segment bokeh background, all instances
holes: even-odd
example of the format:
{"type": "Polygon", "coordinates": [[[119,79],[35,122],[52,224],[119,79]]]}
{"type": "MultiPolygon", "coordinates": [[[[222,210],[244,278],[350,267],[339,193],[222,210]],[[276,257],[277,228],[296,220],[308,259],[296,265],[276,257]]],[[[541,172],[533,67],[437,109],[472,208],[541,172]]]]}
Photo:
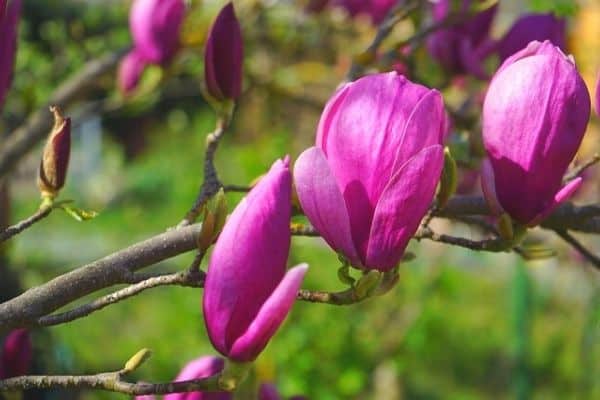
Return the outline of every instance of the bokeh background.
{"type": "MultiPolygon", "coordinates": [[[[304,394],[313,399],[600,399],[600,274],[551,234],[534,231],[535,242],[556,250],[556,257],[530,262],[514,254],[483,254],[426,242],[410,244],[416,259],[402,266],[400,283],[391,293],[348,308],[298,302],[283,327],[256,363],[255,380],[274,382],[284,395],[304,394]]],[[[201,95],[203,42],[209,25],[224,2],[192,0],[182,35],[184,47],[169,67],[148,69],[136,94],[125,99],[116,88],[115,73],[105,75],[66,112],[73,117],[73,152],[67,184],[61,198],[75,199],[79,206],[101,212],[96,219],[80,224],[59,211],[3,246],[0,267],[0,296],[6,297],[176,225],[194,200],[201,180],[204,139],[214,126],[214,114],[201,95]]],[[[375,32],[367,18],[350,18],[338,9],[316,14],[306,14],[300,1],[238,0],[234,1],[243,29],[246,56],[244,91],[233,124],[217,154],[216,163],[223,183],[247,185],[284,154],[295,156],[312,143],[322,105],[344,77],[354,56],[364,50],[375,32]]],[[[203,354],[216,354],[207,339],[200,307],[202,290],[170,287],[156,289],[69,324],[33,332],[36,372],[54,374],[92,373],[116,369],[142,346],[154,349],[153,357],[134,376],[149,381],[171,380],[186,362],[203,354]]],[[[130,45],[127,19],[129,0],[25,0],[14,83],[0,121],[0,136],[20,125],[29,114],[43,105],[56,87],[87,61],[130,45]]],[[[596,1],[531,0],[526,2],[503,1],[493,34],[500,36],[523,11],[554,11],[569,18],[569,45],[591,90],[600,64],[600,4],[596,1]]],[[[42,147],[33,150],[2,186],[1,215],[12,222],[31,214],[39,203],[35,180],[42,147]]],[[[295,237],[289,263],[307,262],[311,265],[304,288],[337,290],[343,287],[337,278],[338,259],[320,239],[295,237]]],[[[468,76],[459,84],[449,84],[441,71],[420,48],[413,79],[443,88],[449,105],[458,104],[468,96],[486,85],[468,76]]],[[[47,392],[28,393],[32,399],[119,399],[127,396],[98,392],[47,392]]],[[[598,150],[598,118],[593,116],[580,160],[598,150]]],[[[434,220],[435,229],[475,238],[479,233],[471,228],[434,220]]],[[[187,268],[194,254],[186,254],[152,268],[163,272],[187,268]]],[[[597,176],[591,172],[578,202],[597,202],[597,176]]],[[[425,15],[400,23],[388,43],[410,35],[425,15]]],[[[242,196],[227,194],[231,209],[242,196]]],[[[597,244],[593,237],[580,237],[591,247],[597,244]]],[[[469,115],[477,122],[476,106],[469,115]]]]}

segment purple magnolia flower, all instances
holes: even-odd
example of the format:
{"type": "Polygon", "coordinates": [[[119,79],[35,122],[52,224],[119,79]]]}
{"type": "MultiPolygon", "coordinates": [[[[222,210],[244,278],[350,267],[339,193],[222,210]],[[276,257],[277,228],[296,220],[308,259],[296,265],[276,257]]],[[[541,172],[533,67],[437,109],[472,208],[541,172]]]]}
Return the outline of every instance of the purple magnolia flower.
{"type": "Polygon", "coordinates": [[[32,346],[29,334],[25,329],[18,329],[9,333],[3,344],[0,356],[0,379],[4,379],[26,374],[29,370],[31,364],[32,354],[32,346]]]}
{"type": "Polygon", "coordinates": [[[131,93],[137,86],[147,63],[134,48],[121,60],[118,71],[118,85],[121,92],[127,95],[131,93]]]}
{"type": "Polygon", "coordinates": [[[385,271],[396,267],[402,256],[405,248],[431,203],[443,166],[442,140],[446,127],[446,119],[442,97],[439,92],[411,82],[394,72],[366,76],[341,88],[329,101],[322,114],[317,133],[316,145],[302,153],[296,163],[294,173],[297,192],[304,212],[312,224],[332,248],[343,254],[354,267],[385,271]]]}
{"type": "MultiPolygon", "coordinates": [[[[188,363],[181,371],[175,379],[175,381],[182,381],[206,378],[220,373],[224,367],[224,360],[218,357],[208,356],[203,356],[188,363]]],[[[188,392],[186,393],[175,393],[166,395],[162,398],[165,400],[231,400],[233,397],[231,393],[225,392],[188,392]]],[[[137,396],[135,400],[154,400],[156,396],[150,395],[144,396],[137,396]]]]}
{"type": "Polygon", "coordinates": [[[532,226],[537,224],[559,204],[569,198],[582,182],[580,177],[562,187],[563,175],[575,155],[583,137],[590,114],[590,98],[586,87],[574,64],[572,57],[565,56],[560,49],[548,41],[542,43],[534,41],[525,48],[507,59],[493,77],[484,102],[483,115],[483,141],[490,160],[482,171],[482,187],[492,209],[496,211],[500,207],[521,224],[532,226]]]}
{"type": "Polygon", "coordinates": [[[129,21],[134,44],[135,50],[140,57],[148,63],[159,64],[163,64],[169,62],[179,48],[179,36],[180,30],[185,14],[185,5],[183,0],[135,0],[131,8],[129,21]]]}
{"type": "Polygon", "coordinates": [[[230,1],[220,12],[213,25],[210,32],[206,43],[205,54],[205,80],[208,92],[215,98],[219,100],[232,99],[236,99],[240,96],[242,80],[243,44],[240,26],[235,14],[233,5],[230,1]]]}
{"type": "Polygon", "coordinates": [[[264,383],[260,385],[258,396],[258,400],[281,400],[281,397],[276,387],[272,384],[266,383],[264,383]]]}
{"type": "Polygon", "coordinates": [[[0,0],[0,111],[4,104],[6,96],[11,84],[17,46],[18,23],[20,15],[21,5],[21,0],[0,0]]]}
{"type": "Polygon", "coordinates": [[[291,177],[287,159],[275,161],[270,170],[235,209],[226,223],[215,245],[210,261],[205,285],[203,303],[204,315],[209,337],[215,349],[235,362],[252,362],[265,347],[288,313],[307,269],[306,265],[297,266],[286,273],[286,263],[290,247],[291,177]]]}
{"type": "Polygon", "coordinates": [[[510,29],[498,43],[498,53],[502,61],[518,51],[524,49],[530,42],[535,40],[540,41],[548,40],[565,52],[566,48],[566,20],[556,17],[552,14],[529,14],[521,17],[516,21],[510,29]]]}
{"type": "MultiPolygon", "coordinates": [[[[431,34],[427,41],[427,47],[430,54],[444,68],[450,73],[455,74],[469,73],[481,79],[487,79],[487,75],[482,66],[484,60],[492,51],[495,45],[489,36],[490,29],[497,10],[497,4],[487,9],[450,27],[439,29],[431,34]]],[[[473,0],[461,0],[459,10],[453,11],[451,7],[453,2],[449,0],[439,0],[433,6],[432,14],[434,22],[440,22],[448,18],[450,14],[467,15],[472,4],[473,0]]]]}

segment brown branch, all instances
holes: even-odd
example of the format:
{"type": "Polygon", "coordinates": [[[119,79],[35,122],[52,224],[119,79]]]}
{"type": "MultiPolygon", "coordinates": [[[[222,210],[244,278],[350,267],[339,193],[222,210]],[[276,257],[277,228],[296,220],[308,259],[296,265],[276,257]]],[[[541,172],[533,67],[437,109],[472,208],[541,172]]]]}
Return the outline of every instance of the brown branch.
{"type": "Polygon", "coordinates": [[[593,253],[588,249],[574,237],[569,233],[565,230],[556,230],[555,232],[566,242],[579,252],[583,257],[587,260],[596,268],[600,270],[600,258],[593,253]]]}
{"type": "Polygon", "coordinates": [[[0,304],[0,331],[6,331],[18,327],[34,326],[39,319],[93,292],[119,284],[130,283],[137,283],[135,271],[154,264],[164,260],[195,249],[197,245],[196,241],[201,228],[200,223],[183,228],[169,231],[136,244],[60,276],[42,285],[30,289],[19,296],[4,303],[0,304]]]}
{"type": "Polygon", "coordinates": [[[570,181],[576,178],[586,170],[591,167],[600,162],[600,154],[595,154],[591,159],[578,166],[567,174],[564,178],[563,181],[565,183],[570,181]]]}
{"type": "Polygon", "coordinates": [[[219,385],[219,375],[203,379],[164,383],[128,382],[122,379],[125,372],[121,371],[102,373],[91,375],[67,375],[63,376],[43,375],[23,376],[0,380],[0,391],[15,391],[35,389],[94,389],[133,395],[165,394],[172,393],[204,391],[224,391],[219,385]]]}
{"type": "Polygon", "coordinates": [[[69,311],[46,316],[38,319],[37,324],[40,326],[51,326],[61,324],[85,317],[110,305],[114,304],[138,294],[148,289],[162,286],[173,285],[199,288],[203,287],[205,275],[202,271],[195,271],[187,270],[185,271],[152,277],[146,279],[138,283],[134,284],[69,311]]]}
{"type": "Polygon", "coordinates": [[[59,86],[51,96],[47,104],[29,116],[26,122],[10,134],[0,149],[0,178],[4,177],[37,143],[45,138],[53,122],[49,107],[53,105],[64,108],[75,100],[87,89],[97,83],[99,77],[113,70],[126,50],[118,50],[99,59],[90,61],[75,75],[59,86]]]}
{"type": "Polygon", "coordinates": [[[183,220],[179,223],[178,227],[186,226],[195,222],[205,202],[217,193],[222,186],[217,173],[214,163],[214,159],[219,143],[229,124],[230,115],[228,116],[219,116],[217,122],[215,130],[207,136],[204,164],[204,176],[199,193],[192,207],[187,213],[183,220]]]}
{"type": "Polygon", "coordinates": [[[246,186],[230,184],[231,185],[224,185],[223,188],[225,192],[238,192],[245,193],[243,192],[248,192],[253,188],[250,186],[246,186]]]}
{"type": "Polygon", "coordinates": [[[0,232],[0,243],[5,241],[18,234],[45,218],[52,212],[53,208],[51,205],[46,205],[40,207],[34,214],[27,218],[5,229],[4,231],[0,232]]]}
{"type": "Polygon", "coordinates": [[[462,247],[477,251],[485,251],[496,252],[507,251],[511,248],[510,244],[501,238],[487,239],[476,241],[469,239],[460,237],[456,237],[444,234],[439,234],[427,227],[423,227],[415,234],[414,239],[419,240],[426,239],[441,243],[462,247]]]}
{"type": "Polygon", "coordinates": [[[363,300],[356,297],[354,290],[350,288],[346,290],[338,292],[311,291],[302,289],[298,291],[296,299],[298,300],[315,303],[323,303],[335,305],[349,305],[354,304],[363,300]]]}

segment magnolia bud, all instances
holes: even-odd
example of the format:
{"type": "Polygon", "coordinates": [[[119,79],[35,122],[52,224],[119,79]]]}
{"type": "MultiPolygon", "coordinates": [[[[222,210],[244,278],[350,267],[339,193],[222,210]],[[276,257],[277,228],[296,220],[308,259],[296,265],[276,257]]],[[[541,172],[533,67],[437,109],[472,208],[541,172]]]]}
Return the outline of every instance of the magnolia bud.
{"type": "Polygon", "coordinates": [[[40,166],[38,179],[38,183],[42,196],[53,198],[64,185],[69,162],[71,133],[71,123],[70,118],[65,118],[58,107],[54,106],[49,109],[54,115],[55,122],[44,149],[40,166]]]}
{"type": "Polygon", "coordinates": [[[221,101],[238,98],[241,90],[242,78],[243,45],[240,26],[234,11],[233,5],[230,1],[221,11],[213,24],[206,43],[205,54],[205,81],[208,92],[214,99],[221,101]]]}

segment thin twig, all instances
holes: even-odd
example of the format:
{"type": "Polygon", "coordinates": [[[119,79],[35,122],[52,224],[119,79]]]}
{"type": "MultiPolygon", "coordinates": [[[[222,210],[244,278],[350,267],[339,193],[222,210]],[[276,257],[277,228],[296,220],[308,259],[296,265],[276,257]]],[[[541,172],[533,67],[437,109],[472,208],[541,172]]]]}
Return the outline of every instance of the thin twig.
{"type": "Polygon", "coordinates": [[[252,188],[253,187],[239,185],[229,184],[231,185],[224,185],[223,188],[225,192],[242,192],[240,193],[249,192],[252,188]]]}
{"type": "Polygon", "coordinates": [[[204,204],[213,196],[217,193],[222,186],[217,173],[214,163],[214,158],[221,138],[229,125],[229,116],[218,116],[215,131],[207,135],[204,165],[204,176],[199,193],[192,207],[187,213],[183,220],[178,224],[178,228],[189,225],[195,222],[204,204]]]}
{"type": "Polygon", "coordinates": [[[335,305],[349,305],[354,304],[363,300],[356,297],[353,289],[347,289],[347,290],[336,292],[313,291],[307,290],[299,290],[297,294],[297,300],[315,303],[323,303],[335,305]]]}
{"type": "Polygon", "coordinates": [[[8,301],[0,304],[0,332],[19,327],[35,326],[39,319],[73,302],[99,290],[111,287],[118,284],[137,283],[137,278],[135,272],[143,268],[197,248],[197,238],[201,228],[201,223],[180,229],[171,230],[131,246],[98,260],[59,276],[39,286],[31,288],[19,296],[8,301]]]}
{"type": "Polygon", "coordinates": [[[581,254],[587,260],[596,268],[600,270],[600,258],[593,253],[588,249],[573,236],[565,230],[554,230],[563,240],[569,244],[581,254]]]}
{"type": "Polygon", "coordinates": [[[22,376],[8,379],[0,380],[0,391],[15,391],[35,389],[93,389],[121,393],[135,396],[140,395],[161,394],[202,391],[224,391],[219,385],[219,375],[207,378],[177,382],[157,383],[138,382],[134,383],[123,380],[123,371],[117,371],[90,375],[42,375],[22,376]]]}
{"type": "Polygon", "coordinates": [[[415,234],[414,239],[419,240],[426,239],[438,242],[452,245],[478,251],[483,251],[498,252],[510,250],[510,247],[505,240],[499,238],[489,239],[485,239],[480,241],[476,241],[465,238],[436,233],[428,227],[423,227],[415,234]]]}
{"type": "Polygon", "coordinates": [[[205,274],[201,271],[191,271],[188,270],[165,275],[152,277],[138,283],[102,297],[84,305],[75,308],[75,309],[57,314],[49,315],[41,318],[37,321],[39,326],[51,326],[61,324],[85,317],[108,306],[119,302],[136,295],[148,289],[162,286],[173,285],[188,287],[201,288],[204,284],[205,274]]]}
{"type": "Polygon", "coordinates": [[[4,231],[0,232],[0,243],[5,241],[18,234],[22,232],[36,223],[47,217],[52,212],[53,208],[50,204],[46,206],[41,206],[34,214],[27,218],[5,229],[4,231]]]}
{"type": "MultiPolygon", "coordinates": [[[[379,26],[374,38],[366,50],[360,55],[370,55],[370,58],[374,58],[379,48],[383,42],[391,33],[396,24],[404,19],[419,6],[420,1],[408,1],[410,2],[398,1],[399,4],[391,9],[379,26]]],[[[347,80],[352,81],[358,78],[362,73],[365,66],[356,60],[354,60],[347,74],[347,80]]]]}
{"type": "Polygon", "coordinates": [[[566,175],[563,180],[564,183],[568,182],[576,178],[582,174],[586,170],[591,167],[600,162],[600,154],[595,154],[591,159],[578,166],[566,175]]]}

